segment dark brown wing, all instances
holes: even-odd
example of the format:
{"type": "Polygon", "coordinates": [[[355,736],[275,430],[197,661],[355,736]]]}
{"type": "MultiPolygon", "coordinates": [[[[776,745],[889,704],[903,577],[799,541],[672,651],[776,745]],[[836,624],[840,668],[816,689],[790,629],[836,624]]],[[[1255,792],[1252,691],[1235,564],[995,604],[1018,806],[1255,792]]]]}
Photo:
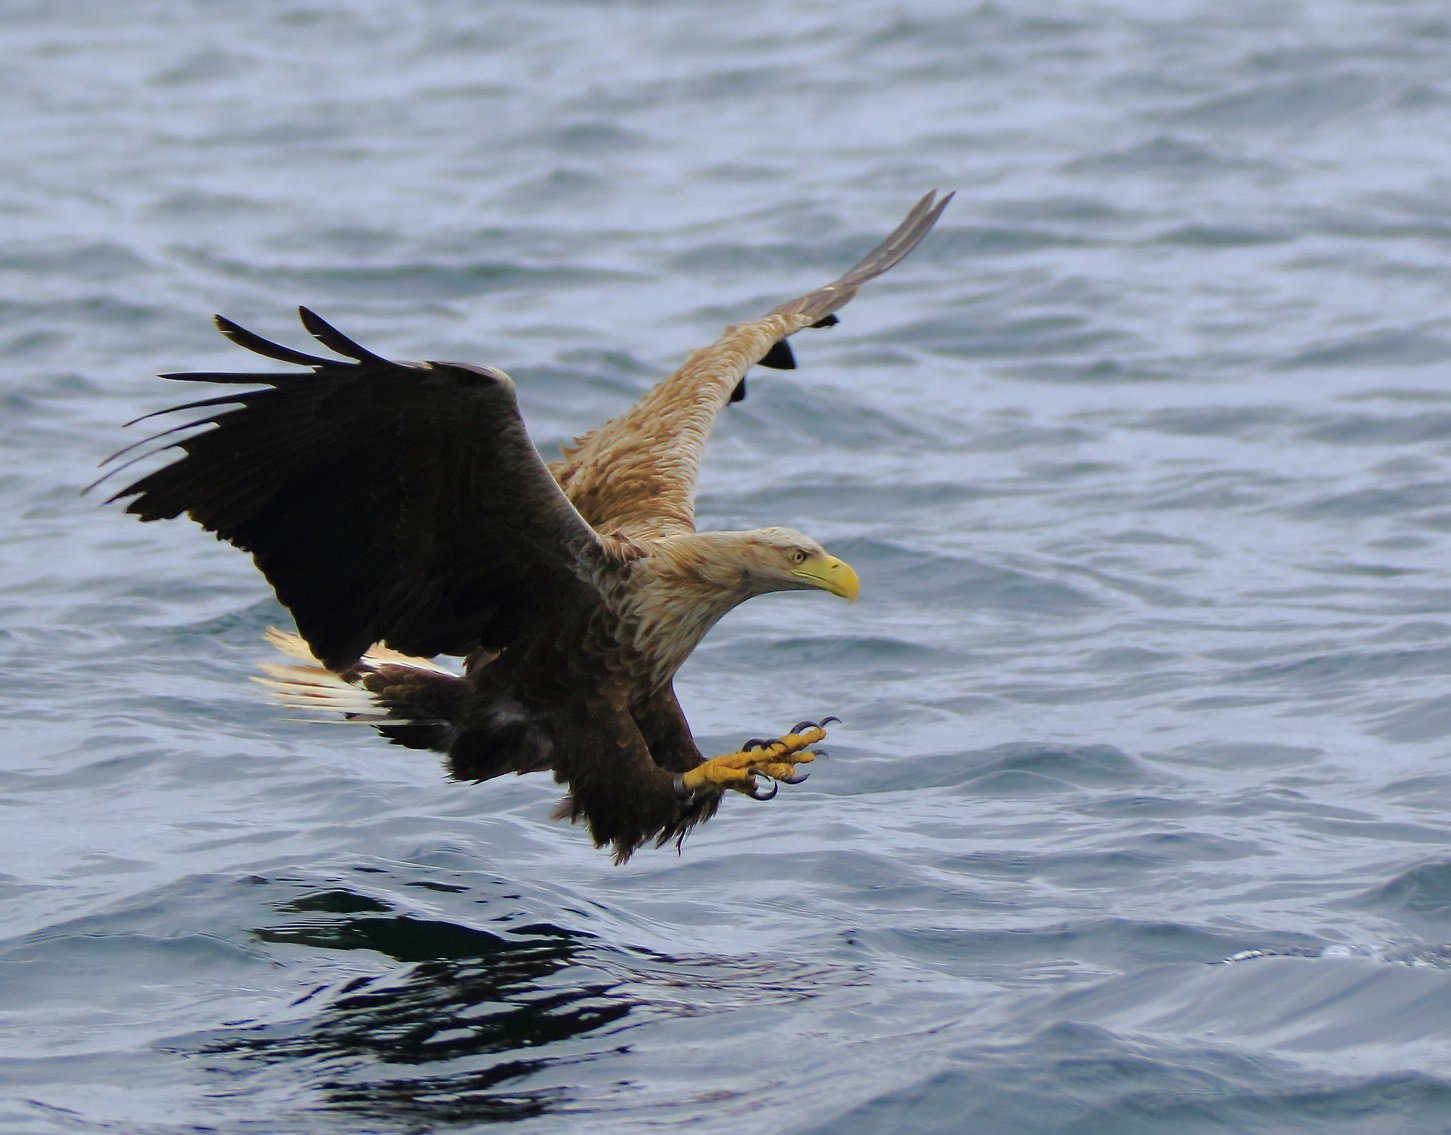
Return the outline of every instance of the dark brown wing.
{"type": "Polygon", "coordinates": [[[530,442],[519,414],[512,381],[500,371],[462,364],[390,362],[363,349],[304,308],[302,322],[321,342],[348,360],[320,359],[270,342],[218,316],[216,325],[235,343],[267,357],[312,368],[309,374],[164,374],[169,379],[255,386],[174,408],[209,411],[180,429],[209,426],[162,447],[185,455],[122,489],[111,500],[132,498],[127,510],[147,522],[186,513],[202,526],[252,555],[317,657],[333,670],[351,665],[375,641],[412,655],[460,654],[507,644],[539,609],[598,602],[593,573],[602,561],[602,541],[563,496],[530,442]]]}

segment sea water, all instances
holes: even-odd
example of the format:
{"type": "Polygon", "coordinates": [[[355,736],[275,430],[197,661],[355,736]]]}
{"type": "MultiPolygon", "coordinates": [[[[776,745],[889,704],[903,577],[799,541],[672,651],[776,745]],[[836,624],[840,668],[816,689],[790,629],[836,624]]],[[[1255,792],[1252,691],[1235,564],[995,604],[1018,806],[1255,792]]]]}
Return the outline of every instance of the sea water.
{"type": "Polygon", "coordinates": [[[0,1129],[17,1135],[475,1131],[884,1133],[1392,1135],[1451,1130],[1451,17],[1433,0],[1135,0],[586,2],[318,0],[8,0],[0,10],[0,650],[0,1129]],[[623,868],[548,815],[561,790],[541,775],[469,786],[363,730],[294,722],[249,682],[285,614],[247,558],[183,521],[143,526],[81,491],[104,456],[143,435],[120,423],[196,395],[154,373],[253,365],[210,327],[214,310],[297,346],[302,302],[381,355],[488,362],[514,375],[531,433],[544,454],[622,409],[721,328],[835,277],[934,186],[958,196],[923,247],[844,310],[842,326],[796,337],[797,372],[759,372],[717,427],[699,489],[702,527],[798,526],[857,568],[861,600],[792,593],[752,601],[712,631],[676,683],[703,748],[714,753],[831,712],[830,759],[767,805],[736,796],[677,852],[644,850],[623,868]]]}

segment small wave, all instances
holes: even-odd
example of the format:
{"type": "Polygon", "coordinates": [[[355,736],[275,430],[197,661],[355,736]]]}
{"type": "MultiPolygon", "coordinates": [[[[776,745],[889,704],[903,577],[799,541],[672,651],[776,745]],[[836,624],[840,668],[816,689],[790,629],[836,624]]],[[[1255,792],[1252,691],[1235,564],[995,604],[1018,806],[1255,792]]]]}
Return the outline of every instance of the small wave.
{"type": "Polygon", "coordinates": [[[1209,171],[1241,168],[1244,163],[1221,153],[1202,143],[1171,135],[1159,135],[1123,150],[1073,159],[1064,165],[1065,172],[1092,174],[1118,173],[1127,174],[1144,172],[1175,175],[1196,176],[1209,171]]]}
{"type": "Polygon", "coordinates": [[[1440,922],[1451,920],[1451,861],[1435,861],[1418,865],[1403,872],[1387,882],[1365,892],[1357,899],[1360,904],[1380,912],[1413,915],[1419,920],[1425,919],[1440,922]]]}
{"type": "Polygon", "coordinates": [[[50,242],[29,245],[17,241],[0,250],[0,275],[11,273],[19,275],[38,274],[50,277],[72,277],[84,281],[107,282],[125,279],[151,269],[151,265],[129,247],[111,241],[67,245],[50,242]]]}
{"type": "Polygon", "coordinates": [[[1379,1135],[1411,1135],[1438,1130],[1451,1100],[1451,1082],[1433,1075],[1400,1071],[1347,1075],[1304,1066],[1285,1056],[1265,1056],[1212,1036],[1195,1042],[1175,1042],[1141,1034],[1121,1033],[1074,1019],[1045,1024],[1026,1041],[997,1028],[971,1043],[958,1043],[948,1059],[922,1059],[907,1084],[873,1094],[824,1123],[802,1129],[802,1135],[865,1135],[890,1129],[913,1135],[950,1131],[1073,1133],[1078,1132],[1328,1132],[1375,1131],[1379,1135]]]}
{"type": "Polygon", "coordinates": [[[1209,437],[1261,437],[1300,420],[1300,416],[1283,406],[1213,406],[1183,407],[1153,411],[1145,415],[1135,423],[1136,427],[1180,436],[1209,437]]]}
{"type": "Polygon", "coordinates": [[[1351,72],[1338,75],[1257,84],[1237,92],[1200,101],[1176,112],[1173,119],[1190,126],[1240,129],[1305,128],[1356,112],[1370,106],[1382,92],[1382,85],[1371,77],[1351,72]]]}
{"type": "Polygon", "coordinates": [[[1009,610],[1048,618],[1078,615],[1103,606],[1100,600],[1075,586],[1029,570],[912,549],[888,542],[859,540],[836,541],[834,546],[851,562],[867,565],[883,590],[903,599],[931,597],[934,603],[949,604],[955,611],[988,610],[1009,610]]]}
{"type": "Polygon", "coordinates": [[[1085,360],[1063,362],[1045,361],[1004,366],[997,371],[1005,376],[1054,383],[1077,384],[1105,384],[1167,382],[1182,381],[1185,375],[1169,362],[1143,359],[1091,357],[1085,360]]]}
{"type": "Polygon", "coordinates": [[[620,153],[648,148],[650,141],[645,135],[605,119],[591,119],[557,125],[531,136],[533,142],[571,155],[620,153]]]}
{"type": "MultiPolygon", "coordinates": [[[[1322,944],[1308,937],[1280,934],[1269,936],[1232,932],[1176,922],[1104,917],[1033,927],[908,930],[879,932],[901,942],[900,947],[927,962],[947,964],[969,956],[977,964],[1038,967],[1057,964],[1064,967],[1097,966],[1108,972],[1122,972],[1145,966],[1172,963],[1214,964],[1263,956],[1319,956],[1322,944]],[[1247,947],[1246,941],[1255,941],[1261,944],[1247,947]]],[[[1000,856],[977,855],[962,863],[963,869],[989,877],[1034,878],[1046,875],[1036,856],[1004,862],[1000,856]]]]}
{"type": "Polygon", "coordinates": [[[1288,371],[1310,368],[1385,366],[1425,366],[1443,363],[1451,358],[1451,341],[1420,330],[1391,328],[1358,334],[1353,336],[1307,347],[1276,363],[1277,369],[1288,371]]]}
{"type": "Polygon", "coordinates": [[[1358,489],[1314,497],[1287,510],[1291,515],[1304,519],[1317,520],[1331,518],[1355,519],[1376,517],[1401,516],[1446,508],[1451,501],[1451,482],[1437,481],[1358,489]]]}
{"type": "Polygon", "coordinates": [[[196,266],[228,278],[264,281],[274,290],[283,283],[325,295],[363,298],[408,296],[410,301],[452,299],[520,288],[555,289],[603,283],[623,278],[618,272],[580,267],[534,267],[503,261],[452,264],[443,262],[390,263],[386,265],[306,266],[263,264],[224,257],[196,248],[179,253],[196,266]]]}
{"type": "Polygon", "coordinates": [[[1238,248],[1288,243],[1297,238],[1291,233],[1284,230],[1240,228],[1228,225],[1214,225],[1196,224],[1177,227],[1166,231],[1154,238],[1154,243],[1211,249],[1218,248],[1238,248]]]}
{"type": "Polygon", "coordinates": [[[960,316],[949,320],[923,320],[896,329],[885,337],[891,341],[915,344],[917,348],[952,357],[978,359],[1013,359],[1036,356],[1100,354],[1115,345],[1132,344],[1131,335],[1117,329],[1092,326],[1089,318],[1081,314],[1063,313],[988,319],[975,323],[960,316]]]}
{"type": "Polygon", "coordinates": [[[911,761],[895,759],[889,764],[873,768],[874,762],[867,762],[854,783],[871,791],[913,791],[945,787],[969,790],[975,795],[1034,795],[1042,793],[1077,793],[1083,789],[1156,784],[1160,779],[1148,766],[1109,745],[1061,746],[1014,742],[984,750],[912,755],[911,761]]]}

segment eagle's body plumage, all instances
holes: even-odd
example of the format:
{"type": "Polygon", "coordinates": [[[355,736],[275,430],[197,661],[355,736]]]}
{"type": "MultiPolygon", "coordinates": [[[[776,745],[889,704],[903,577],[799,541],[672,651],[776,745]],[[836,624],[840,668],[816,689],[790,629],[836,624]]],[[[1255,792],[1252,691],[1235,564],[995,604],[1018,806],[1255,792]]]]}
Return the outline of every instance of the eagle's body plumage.
{"type": "Polygon", "coordinates": [[[861,284],[893,266],[923,238],[950,199],[928,194],[888,239],[839,280],[728,330],[623,414],[580,438],[552,465],[543,463],[524,429],[511,379],[498,369],[455,363],[396,363],[372,354],[303,308],[303,324],[342,360],[318,357],[270,342],[218,316],[221,332],[250,351],[309,371],[265,374],[187,373],[162,377],[250,387],[174,408],[205,411],[164,447],[184,454],[116,493],[142,521],[188,516],[251,555],[297,623],[298,637],[275,632],[274,643],[304,664],[269,668],[269,681],[287,704],[342,711],[404,745],[446,752],[454,776],[478,781],[509,772],[550,771],[570,789],[558,814],[586,822],[595,841],[624,858],[646,841],[667,842],[714,813],[725,786],[753,792],[760,774],[788,780],[822,730],[803,727],[770,747],[707,761],[697,748],[670,684],[675,673],[714,622],[746,598],[781,589],[821,589],[854,599],[856,574],[802,534],[778,527],[748,532],[696,532],[694,488],[706,441],[718,412],[743,395],[746,372],[755,365],[793,366],[786,339],[802,328],[828,325],[861,284]],[[464,657],[463,675],[427,661],[438,654],[464,657]]]}

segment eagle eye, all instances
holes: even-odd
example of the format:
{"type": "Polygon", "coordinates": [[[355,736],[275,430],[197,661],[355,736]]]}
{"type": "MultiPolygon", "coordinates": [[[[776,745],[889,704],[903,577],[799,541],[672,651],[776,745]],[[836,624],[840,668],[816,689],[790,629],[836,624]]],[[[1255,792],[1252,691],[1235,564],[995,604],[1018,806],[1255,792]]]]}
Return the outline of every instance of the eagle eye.
{"type": "Polygon", "coordinates": [[[808,557],[807,551],[798,548],[791,553],[791,562],[798,565],[804,563],[808,557]]]}

